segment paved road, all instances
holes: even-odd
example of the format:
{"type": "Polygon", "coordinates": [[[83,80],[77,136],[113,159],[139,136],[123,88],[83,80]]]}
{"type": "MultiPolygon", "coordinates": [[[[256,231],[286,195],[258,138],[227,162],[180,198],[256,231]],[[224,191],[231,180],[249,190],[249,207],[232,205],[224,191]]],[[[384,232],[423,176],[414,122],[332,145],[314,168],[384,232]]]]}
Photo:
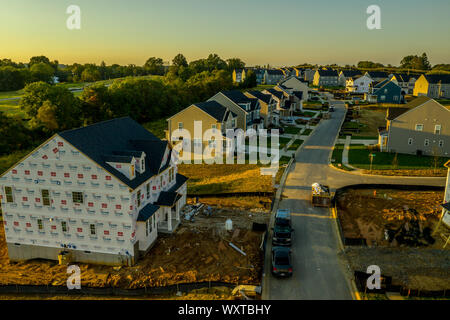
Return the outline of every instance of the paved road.
{"type": "MultiPolygon", "coordinates": [[[[296,157],[296,162],[288,175],[279,208],[291,210],[294,232],[292,250],[294,275],[289,279],[276,279],[270,273],[270,260],[266,254],[266,266],[263,299],[293,299],[297,300],[308,299],[353,299],[349,282],[337,257],[338,247],[338,237],[334,222],[327,208],[313,208],[310,204],[310,192],[311,184],[315,182],[327,184],[333,189],[352,184],[369,183],[445,185],[445,179],[427,178],[393,178],[373,176],[363,176],[339,171],[328,166],[330,154],[345,114],[344,103],[334,102],[336,109],[330,120],[322,121],[296,157]]],[[[269,237],[268,253],[271,249],[271,237],[269,237]]]]}

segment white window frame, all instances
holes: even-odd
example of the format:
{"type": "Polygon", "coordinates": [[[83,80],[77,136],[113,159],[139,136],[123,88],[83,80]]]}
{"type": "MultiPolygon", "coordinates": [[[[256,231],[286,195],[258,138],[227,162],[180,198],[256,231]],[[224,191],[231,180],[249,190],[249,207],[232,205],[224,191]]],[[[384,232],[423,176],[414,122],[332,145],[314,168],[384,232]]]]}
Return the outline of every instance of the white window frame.
{"type": "Polygon", "coordinates": [[[415,127],[415,131],[423,131],[424,125],[422,124],[416,124],[415,127]]]}
{"type": "Polygon", "coordinates": [[[435,133],[436,135],[440,135],[441,134],[442,126],[440,125],[435,125],[435,133]]]}
{"type": "Polygon", "coordinates": [[[439,140],[439,147],[443,147],[444,145],[444,140],[439,140]]]}
{"type": "Polygon", "coordinates": [[[178,128],[179,130],[183,129],[183,122],[178,122],[178,128]]]}
{"type": "Polygon", "coordinates": [[[429,146],[429,139],[425,139],[424,142],[424,146],[429,146]]]}
{"type": "Polygon", "coordinates": [[[414,139],[413,138],[409,138],[408,141],[408,145],[412,145],[414,141],[414,139]]]}

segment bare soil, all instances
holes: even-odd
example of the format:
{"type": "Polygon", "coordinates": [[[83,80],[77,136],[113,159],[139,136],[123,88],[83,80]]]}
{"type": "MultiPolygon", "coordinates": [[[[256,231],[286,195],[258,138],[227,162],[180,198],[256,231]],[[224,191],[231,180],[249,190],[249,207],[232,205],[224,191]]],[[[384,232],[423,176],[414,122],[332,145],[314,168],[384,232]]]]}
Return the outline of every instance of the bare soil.
{"type": "MultiPolygon", "coordinates": [[[[170,285],[180,283],[211,281],[219,281],[240,284],[259,284],[262,267],[262,253],[259,247],[263,236],[261,232],[255,232],[251,231],[253,221],[268,223],[269,214],[260,210],[247,211],[242,209],[216,209],[210,217],[200,214],[194,217],[196,222],[188,222],[183,219],[175,234],[164,236],[160,235],[154,247],[133,267],[124,267],[116,268],[108,266],[84,264],[78,264],[81,270],[82,286],[91,287],[100,287],[111,286],[127,289],[170,285]],[[232,218],[234,231],[230,233],[225,230],[225,222],[228,218],[232,218]],[[230,240],[248,255],[244,256],[229,245],[230,240]]],[[[9,263],[3,228],[0,228],[0,284],[57,285],[65,285],[67,280],[66,266],[59,266],[56,261],[37,260],[15,263],[9,263]]]]}
{"type": "Polygon", "coordinates": [[[363,170],[363,173],[366,174],[384,175],[391,176],[412,176],[433,177],[443,177],[447,176],[448,169],[417,169],[413,170],[399,169],[391,170],[363,170]]]}
{"type": "Polygon", "coordinates": [[[349,190],[337,199],[338,215],[345,238],[365,238],[369,246],[346,246],[341,257],[345,259],[352,271],[366,271],[369,265],[379,265],[382,274],[393,277],[393,285],[401,285],[412,289],[431,290],[450,290],[450,248],[442,249],[444,242],[440,236],[441,232],[450,232],[446,227],[442,226],[434,237],[435,243],[412,246],[397,243],[395,239],[390,242],[385,239],[384,228],[399,229],[417,222],[422,230],[426,228],[434,229],[442,211],[440,205],[443,201],[444,192],[428,191],[370,190],[349,190]]]}
{"type": "MultiPolygon", "coordinates": [[[[443,208],[439,205],[443,203],[444,196],[444,192],[430,191],[419,191],[383,190],[367,189],[369,190],[348,190],[337,199],[338,214],[345,238],[362,238],[366,239],[368,245],[387,246],[395,246],[395,241],[391,243],[385,239],[385,228],[398,229],[407,222],[417,221],[422,229],[427,228],[433,229],[438,221],[443,208]],[[417,210],[417,214],[411,213],[409,209],[417,210]]],[[[443,244],[439,238],[435,238],[436,242],[433,247],[438,248],[442,248],[443,244]]]]}

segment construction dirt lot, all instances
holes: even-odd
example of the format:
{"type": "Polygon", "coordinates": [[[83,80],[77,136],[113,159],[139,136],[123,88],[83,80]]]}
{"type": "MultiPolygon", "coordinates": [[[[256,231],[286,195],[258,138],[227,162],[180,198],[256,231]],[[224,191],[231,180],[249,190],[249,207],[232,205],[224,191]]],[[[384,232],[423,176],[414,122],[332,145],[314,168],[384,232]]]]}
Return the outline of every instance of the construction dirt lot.
{"type": "MultiPolygon", "coordinates": [[[[261,209],[247,210],[236,208],[213,208],[211,217],[200,213],[194,217],[194,221],[187,221],[182,217],[182,221],[176,232],[171,235],[160,235],[153,248],[132,267],[116,267],[96,265],[78,264],[81,270],[81,283],[83,287],[116,287],[126,289],[171,285],[179,283],[186,283],[210,281],[218,281],[236,284],[247,284],[260,285],[263,257],[260,248],[263,236],[263,232],[252,231],[253,222],[262,223],[268,223],[269,213],[261,209]],[[225,222],[229,218],[233,223],[233,231],[225,231],[225,222]],[[229,245],[229,241],[246,253],[246,257],[229,245]]],[[[8,258],[3,227],[0,229],[0,285],[12,284],[43,285],[65,285],[67,280],[66,267],[58,265],[57,261],[35,260],[25,262],[11,263],[8,258]]]]}
{"type": "Polygon", "coordinates": [[[338,217],[340,222],[344,237],[348,239],[365,239],[367,246],[346,246],[344,255],[349,265],[353,271],[365,271],[369,265],[378,265],[381,269],[382,274],[393,277],[393,284],[397,284],[411,288],[429,290],[441,290],[450,289],[450,247],[443,248],[445,242],[441,235],[450,232],[446,227],[441,226],[437,233],[433,234],[441,216],[444,191],[407,191],[387,189],[366,189],[360,190],[350,189],[337,196],[336,200],[338,217]]]}

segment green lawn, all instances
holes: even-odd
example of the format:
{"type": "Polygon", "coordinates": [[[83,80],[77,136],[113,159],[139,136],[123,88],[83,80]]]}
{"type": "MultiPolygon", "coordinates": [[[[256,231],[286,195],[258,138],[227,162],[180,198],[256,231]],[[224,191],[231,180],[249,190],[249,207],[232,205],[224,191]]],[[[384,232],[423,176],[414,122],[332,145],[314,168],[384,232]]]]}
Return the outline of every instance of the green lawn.
{"type": "Polygon", "coordinates": [[[302,134],[302,135],[309,136],[313,130],[311,129],[305,129],[302,134]]]}
{"type": "Polygon", "coordinates": [[[280,137],[279,140],[279,149],[283,149],[291,139],[289,138],[280,137]]]}
{"type": "Polygon", "coordinates": [[[303,141],[303,140],[298,139],[294,141],[288,149],[289,150],[294,150],[294,151],[296,150],[302,145],[303,141]]]}
{"type": "Polygon", "coordinates": [[[11,116],[18,115],[23,118],[25,115],[25,114],[20,108],[19,104],[19,100],[7,100],[5,101],[0,101],[0,111],[5,113],[7,115],[11,116]]]}
{"type": "MultiPolygon", "coordinates": [[[[373,170],[384,170],[401,169],[405,170],[420,169],[434,169],[435,157],[429,156],[417,156],[413,155],[397,154],[397,166],[394,161],[396,154],[384,152],[373,152],[375,155],[373,159],[373,170]]],[[[370,160],[369,156],[370,152],[367,146],[356,144],[358,145],[351,145],[349,152],[349,163],[353,166],[363,169],[370,169],[370,160]]],[[[437,168],[442,168],[443,166],[449,159],[444,157],[437,157],[437,168]]]]}
{"type": "Polygon", "coordinates": [[[301,129],[297,127],[291,126],[286,126],[282,127],[284,128],[284,133],[287,134],[294,134],[292,135],[298,134],[301,129]]]}
{"type": "Polygon", "coordinates": [[[23,93],[23,90],[19,90],[15,91],[10,91],[0,92],[0,99],[4,99],[20,97],[23,93]]]}
{"type": "Polygon", "coordinates": [[[352,169],[342,164],[342,156],[344,148],[344,144],[336,144],[332,154],[332,162],[331,162],[335,167],[348,171],[352,171],[352,169]]]}
{"type": "MultiPolygon", "coordinates": [[[[378,140],[378,136],[352,136],[352,140],[378,140]]],[[[345,139],[345,135],[343,138],[345,139]]]]}

